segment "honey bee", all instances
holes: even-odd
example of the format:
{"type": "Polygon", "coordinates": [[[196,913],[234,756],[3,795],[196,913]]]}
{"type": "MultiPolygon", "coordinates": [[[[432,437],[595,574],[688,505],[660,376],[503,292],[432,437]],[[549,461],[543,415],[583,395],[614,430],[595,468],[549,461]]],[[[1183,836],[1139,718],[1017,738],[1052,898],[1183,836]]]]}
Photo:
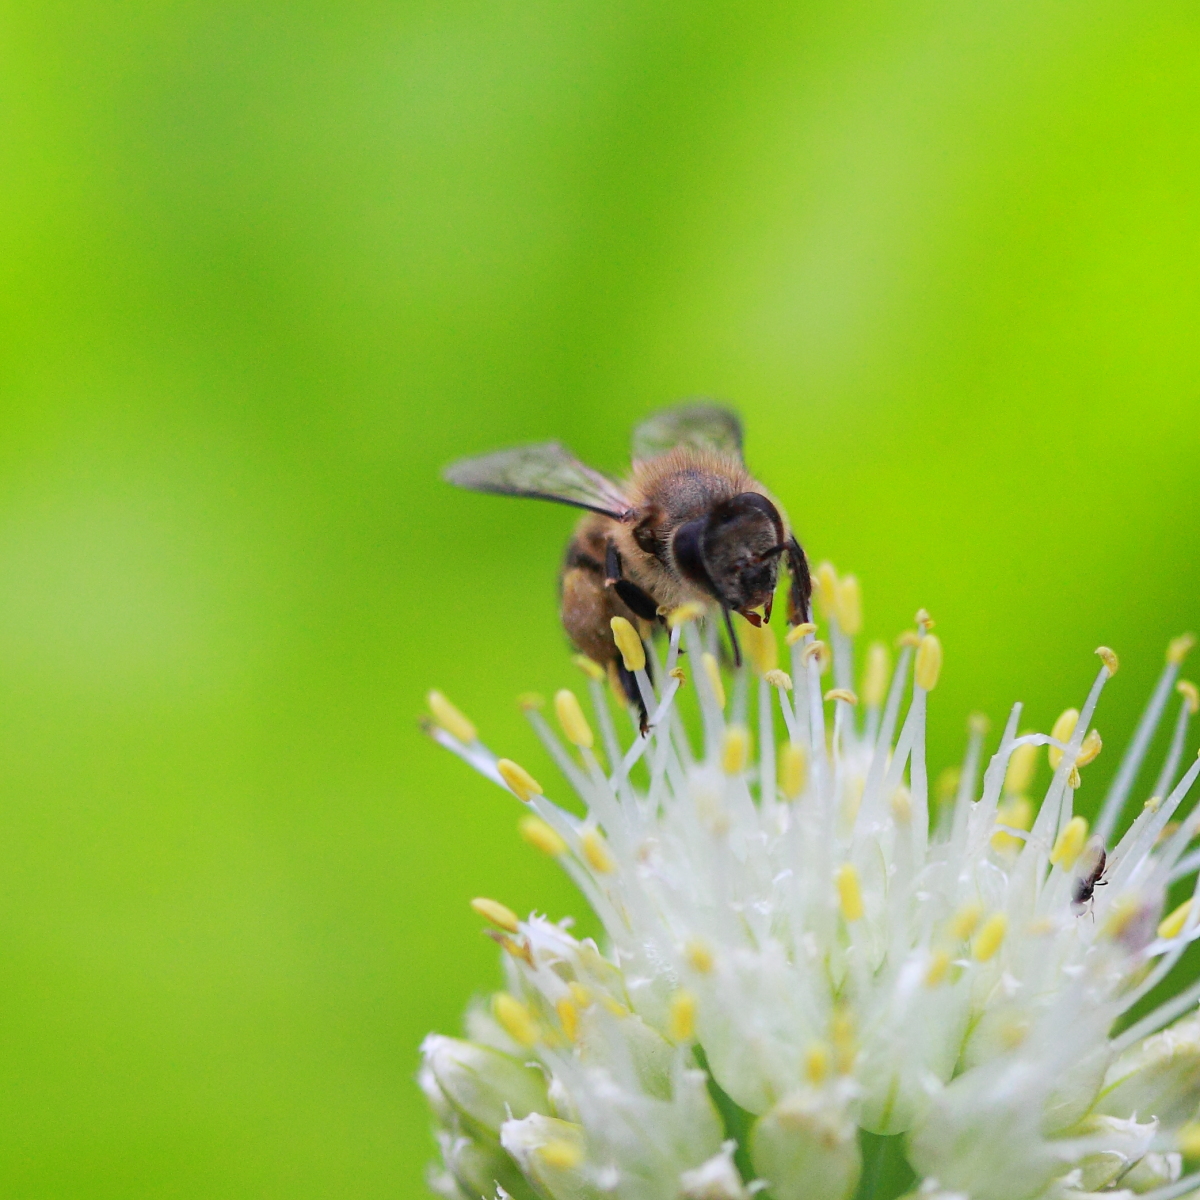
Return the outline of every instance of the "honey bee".
{"type": "Polygon", "coordinates": [[[610,671],[615,669],[631,700],[640,705],[639,689],[622,665],[610,624],[615,615],[631,620],[645,639],[666,612],[690,600],[722,613],[736,663],[741,657],[729,613],[737,612],[757,627],[770,619],[780,560],[786,557],[790,576],[789,621],[795,625],[808,620],[812,584],[806,557],[778,504],[750,474],[743,461],[741,423],[733,412],[712,404],[692,403],[655,413],[634,430],[630,476],[619,484],[584,464],[557,442],[522,446],[456,462],[444,471],[446,481],[469,490],[550,500],[588,510],[569,541],[560,577],[561,619],[570,640],[581,653],[610,671]]]}

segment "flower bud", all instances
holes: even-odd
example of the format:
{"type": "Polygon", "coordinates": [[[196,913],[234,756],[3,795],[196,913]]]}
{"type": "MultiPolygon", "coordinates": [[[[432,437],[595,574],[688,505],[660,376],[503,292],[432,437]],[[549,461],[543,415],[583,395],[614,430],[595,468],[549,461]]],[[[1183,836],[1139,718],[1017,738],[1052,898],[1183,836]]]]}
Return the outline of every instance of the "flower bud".
{"type": "Polygon", "coordinates": [[[509,1115],[522,1116],[548,1107],[545,1082],[540,1072],[499,1051],[462,1040],[432,1034],[422,1045],[425,1064],[450,1104],[475,1129],[497,1135],[509,1115]]]}
{"type": "Polygon", "coordinates": [[[682,1173],[679,1180],[681,1200],[749,1200],[749,1194],[733,1162],[732,1153],[737,1143],[727,1140],[720,1152],[696,1168],[682,1173]]]}
{"type": "Polygon", "coordinates": [[[1087,1155],[1078,1163],[1081,1174],[1080,1187],[1085,1193],[1098,1192],[1119,1180],[1126,1187],[1126,1176],[1132,1166],[1143,1159],[1157,1130],[1154,1121],[1143,1124],[1107,1116],[1093,1115],[1077,1128],[1077,1133],[1085,1137],[1089,1135],[1103,1135],[1107,1146],[1105,1150],[1087,1155]]]}
{"type": "Polygon", "coordinates": [[[1120,1117],[1138,1116],[1142,1121],[1157,1118],[1163,1128],[1173,1128],[1188,1120],[1196,1110],[1196,1099],[1200,1084],[1200,1016],[1190,1015],[1166,1029],[1145,1039],[1128,1050],[1113,1063],[1107,1072],[1102,1099],[1097,1106],[1098,1111],[1120,1117]]]}
{"type": "Polygon", "coordinates": [[[840,1200],[853,1194],[861,1172],[861,1157],[855,1124],[848,1115],[844,1106],[831,1098],[828,1089],[805,1088],[792,1093],[756,1122],[751,1134],[750,1146],[755,1172],[768,1181],[771,1195],[777,1200],[840,1200]]]}
{"type": "Polygon", "coordinates": [[[496,1138],[486,1136],[475,1138],[462,1134],[441,1134],[438,1139],[447,1171],[462,1193],[469,1197],[493,1195],[498,1183],[513,1199],[531,1197],[528,1187],[512,1159],[504,1152],[496,1138]]]}
{"type": "Polygon", "coordinates": [[[521,1120],[506,1120],[501,1130],[501,1143],[538,1194],[553,1200],[582,1200],[593,1197],[595,1192],[587,1177],[583,1131],[581,1125],[534,1113],[521,1120]]]}
{"type": "Polygon", "coordinates": [[[1151,1152],[1142,1157],[1120,1180],[1121,1186],[1140,1194],[1179,1180],[1182,1173],[1182,1156],[1176,1152],[1161,1153],[1151,1152]]]}
{"type": "Polygon", "coordinates": [[[417,1081],[432,1111],[437,1122],[441,1125],[449,1127],[455,1123],[456,1112],[437,1082],[433,1072],[427,1063],[423,1063],[417,1075],[417,1081]]]}

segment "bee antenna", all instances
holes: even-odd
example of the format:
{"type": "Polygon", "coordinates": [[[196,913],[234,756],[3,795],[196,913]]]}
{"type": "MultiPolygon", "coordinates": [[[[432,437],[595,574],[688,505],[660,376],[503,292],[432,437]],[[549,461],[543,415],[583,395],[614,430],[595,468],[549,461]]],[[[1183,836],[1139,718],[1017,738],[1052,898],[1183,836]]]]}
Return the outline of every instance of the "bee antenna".
{"type": "Polygon", "coordinates": [[[784,542],[772,547],[758,556],[758,561],[763,562],[778,556],[788,549],[788,543],[784,542]]]}

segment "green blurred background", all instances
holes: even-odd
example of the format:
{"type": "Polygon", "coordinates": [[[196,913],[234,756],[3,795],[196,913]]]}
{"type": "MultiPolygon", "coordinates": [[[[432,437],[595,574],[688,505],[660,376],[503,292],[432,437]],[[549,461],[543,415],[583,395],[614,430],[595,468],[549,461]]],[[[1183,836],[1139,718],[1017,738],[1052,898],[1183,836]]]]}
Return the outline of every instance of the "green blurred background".
{"type": "Polygon", "coordinates": [[[860,574],[870,635],[892,637],[922,604],[935,613],[948,657],[931,716],[933,769],[956,759],[972,707],[999,720],[1017,697],[1042,728],[1084,692],[1101,641],[1123,653],[1098,722],[1110,744],[1079,796],[1093,804],[1174,633],[1199,624],[1200,12],[1192,2],[928,0],[906,3],[126,3],[0,3],[0,779],[0,1189],[6,1197],[418,1197],[431,1141],[413,1074],[421,1035],[455,1029],[470,994],[496,982],[495,956],[466,900],[481,893],[559,916],[580,906],[559,875],[515,837],[516,806],[422,738],[414,721],[432,684],[472,714],[493,747],[554,778],[511,698],[573,680],[555,616],[554,576],[571,513],[450,491],[436,473],[454,455],[556,436],[601,467],[619,469],[636,418],[684,394],[728,397],[746,416],[750,463],[787,505],[811,553],[860,574]]]}

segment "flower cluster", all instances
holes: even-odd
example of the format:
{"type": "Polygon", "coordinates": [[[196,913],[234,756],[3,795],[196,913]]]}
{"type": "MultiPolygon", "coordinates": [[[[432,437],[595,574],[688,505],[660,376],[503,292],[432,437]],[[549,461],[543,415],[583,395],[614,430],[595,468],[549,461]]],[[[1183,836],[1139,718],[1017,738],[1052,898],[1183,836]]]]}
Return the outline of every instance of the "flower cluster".
{"type": "Polygon", "coordinates": [[[862,1159],[893,1136],[911,1168],[912,1195],[964,1200],[1065,1200],[1095,1194],[1168,1200],[1200,1189],[1200,1176],[1182,1177],[1183,1161],[1200,1153],[1200,983],[1152,1006],[1200,926],[1200,855],[1187,849],[1200,828],[1200,806],[1180,818],[1200,760],[1180,771],[1197,689],[1177,676],[1192,639],[1178,638],[1091,829],[1074,810],[1075,791],[1102,745],[1092,718],[1118,656],[1101,647],[1099,672],[1080,709],[1068,709],[1048,734],[1021,731],[1021,705],[1014,706],[981,778],[986,721],[973,717],[962,769],[930,791],[925,754],[926,704],[941,670],[942,648],[926,612],[900,641],[894,671],[885,645],[870,646],[856,696],[853,640],[861,624],[858,584],[825,566],[816,577],[826,639],[809,623],[788,632],[789,674],[781,669],[775,632],[740,625],[748,666],[722,672],[714,623],[690,606],[670,614],[660,659],[650,658],[633,628],[615,623],[614,635],[650,713],[648,730],[619,741],[603,673],[586,661],[596,733],[572,691],[554,697],[559,737],[532,697],[525,706],[533,726],[587,811],[581,819],[551,801],[527,771],[485,748],[470,722],[439,693],[431,693],[431,735],[525,805],[522,836],[563,864],[605,926],[604,948],[536,914],[523,921],[496,900],[473,902],[503,949],[506,989],[468,1012],[466,1039],[430,1035],[423,1047],[421,1082],[435,1114],[442,1161],[430,1183],[446,1200],[742,1200],[762,1188],[775,1200],[840,1200],[870,1193],[862,1159]],[[1177,693],[1179,713],[1157,780],[1129,827],[1114,840],[1160,719],[1177,693]],[[1039,805],[1029,795],[1040,747],[1047,747],[1052,776],[1039,805]],[[1192,898],[1163,916],[1169,886],[1193,878],[1192,898]]]}

